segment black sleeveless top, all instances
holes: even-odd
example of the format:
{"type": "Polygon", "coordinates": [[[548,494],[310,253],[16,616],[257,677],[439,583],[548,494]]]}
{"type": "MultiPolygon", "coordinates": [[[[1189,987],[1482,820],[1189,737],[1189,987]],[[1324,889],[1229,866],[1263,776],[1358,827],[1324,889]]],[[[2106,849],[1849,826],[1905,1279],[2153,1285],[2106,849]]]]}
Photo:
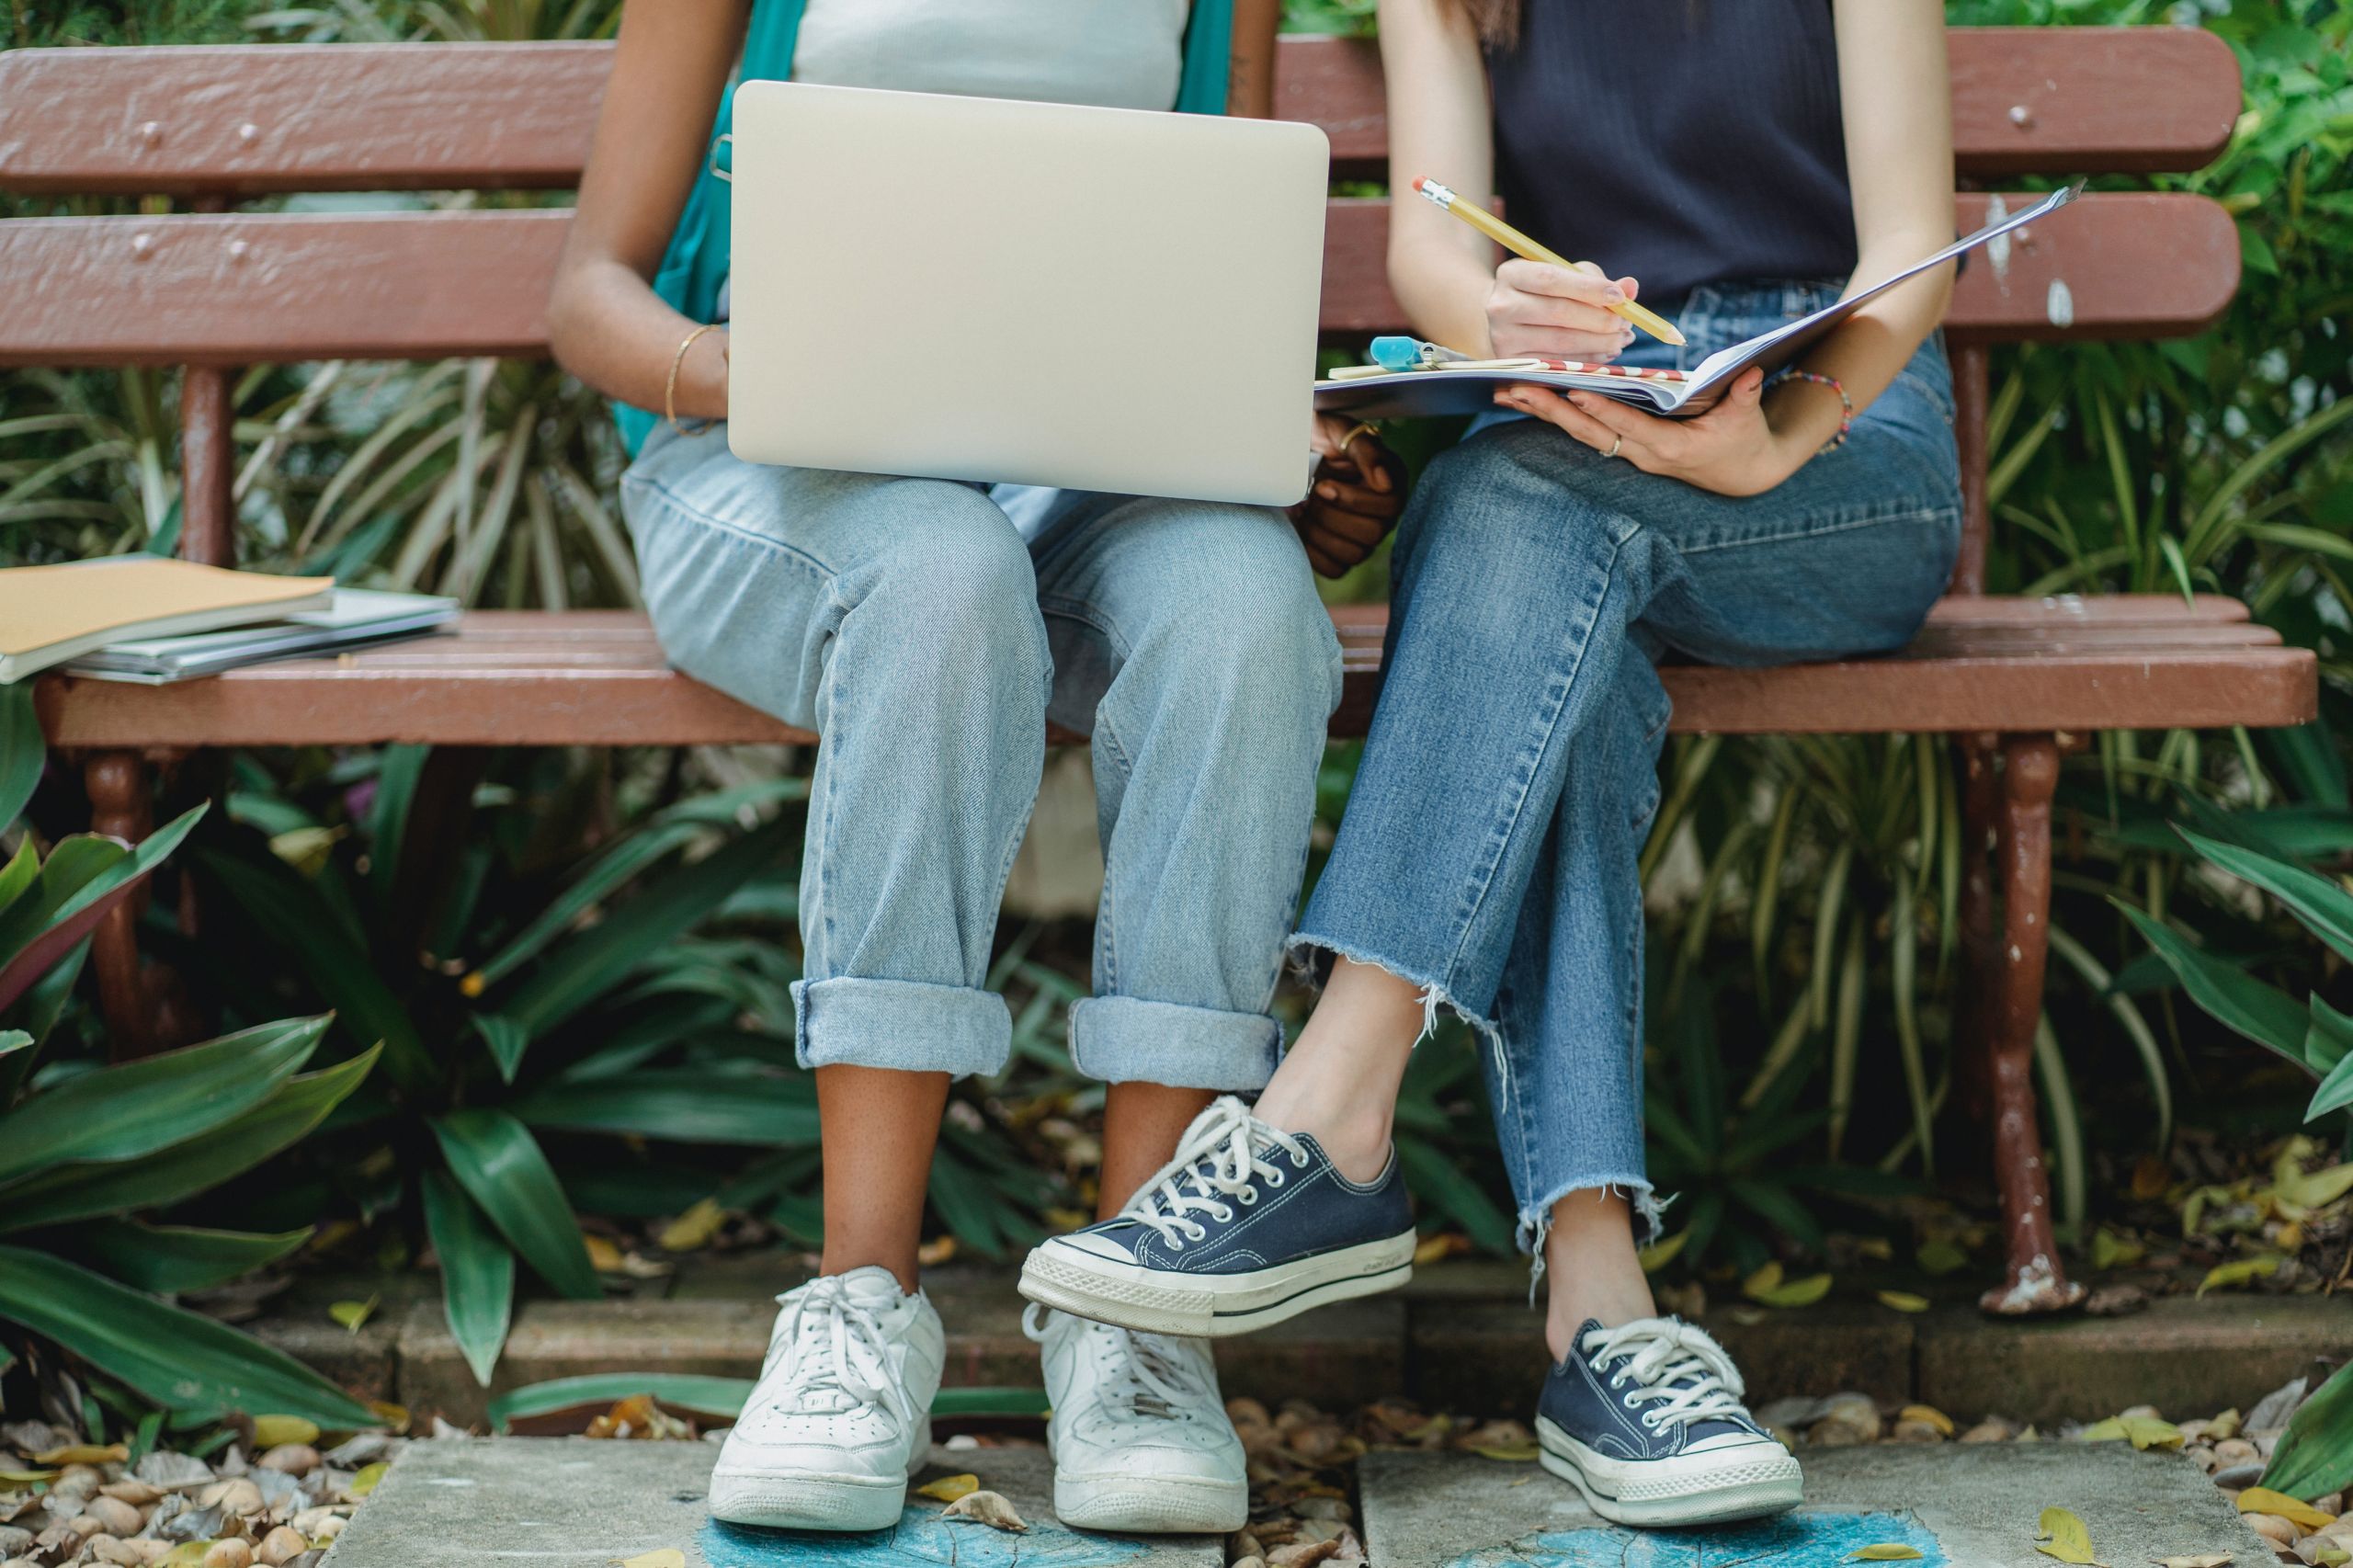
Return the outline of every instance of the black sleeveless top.
{"type": "Polygon", "coordinates": [[[1498,186],[1509,221],[1561,254],[1639,280],[1643,302],[1671,310],[1701,283],[1847,278],[1858,260],[1845,154],[1831,0],[1527,0],[1518,46],[1489,51],[1498,186]]]}

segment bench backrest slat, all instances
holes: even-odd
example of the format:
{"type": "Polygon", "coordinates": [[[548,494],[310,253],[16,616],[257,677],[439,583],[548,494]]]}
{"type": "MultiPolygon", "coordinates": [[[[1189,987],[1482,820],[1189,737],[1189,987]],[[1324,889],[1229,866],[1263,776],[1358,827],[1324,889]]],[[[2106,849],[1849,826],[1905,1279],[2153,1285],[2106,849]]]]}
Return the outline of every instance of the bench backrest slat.
{"type": "MultiPolygon", "coordinates": [[[[544,305],[569,212],[559,210],[348,215],[244,214],[20,220],[0,225],[0,275],[13,281],[0,306],[0,365],[248,363],[297,359],[544,354],[544,305]]],[[[2236,232],[2225,212],[2202,199],[2118,192],[2084,197],[2047,237],[2029,228],[2003,255],[1983,256],[1961,276],[1948,326],[1955,338],[2144,337],[2198,331],[2226,308],[2239,274],[2236,232]]],[[[1389,206],[1381,200],[1336,200],[1329,208],[1322,325],[1331,335],[1357,338],[1405,326],[1382,269],[1389,206]]],[[[1956,198],[1958,224],[1975,228],[2002,197],[1972,193],[1956,198]]]]}
{"type": "MultiPolygon", "coordinates": [[[[415,188],[568,187],[578,178],[612,49],[605,43],[465,44],[461,43],[22,50],[0,53],[0,187],[21,192],[177,194],[415,188]]],[[[1950,39],[1957,161],[1964,177],[2196,168],[2225,144],[2241,105],[2236,62],[2218,38],[2195,28],[1953,28],[1950,39]]],[[[1276,112],[1324,126],[1344,171],[1370,174],[1387,156],[1380,61],[1370,40],[1290,37],[1277,51],[1276,112]]]]}

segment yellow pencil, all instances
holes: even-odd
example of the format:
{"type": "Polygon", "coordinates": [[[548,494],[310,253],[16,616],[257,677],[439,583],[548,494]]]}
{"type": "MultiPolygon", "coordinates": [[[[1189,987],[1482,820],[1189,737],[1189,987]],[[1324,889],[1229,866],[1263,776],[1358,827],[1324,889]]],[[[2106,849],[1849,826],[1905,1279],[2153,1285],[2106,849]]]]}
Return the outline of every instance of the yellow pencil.
{"type": "MultiPolygon", "coordinates": [[[[1411,187],[1445,210],[1464,222],[1519,257],[1572,269],[1589,264],[1571,263],[1477,205],[1461,200],[1449,187],[1426,177],[1415,177],[1411,187]]],[[[1631,301],[1605,308],[1665,344],[1682,346],[1687,340],[1673,324],[1631,301]]]]}

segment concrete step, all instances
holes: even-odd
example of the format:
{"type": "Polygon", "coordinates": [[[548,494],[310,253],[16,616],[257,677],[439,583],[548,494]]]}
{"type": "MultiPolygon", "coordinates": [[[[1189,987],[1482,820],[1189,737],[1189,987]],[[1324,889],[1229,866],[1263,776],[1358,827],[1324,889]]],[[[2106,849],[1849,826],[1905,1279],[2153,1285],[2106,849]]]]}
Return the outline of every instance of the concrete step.
{"type": "Polygon", "coordinates": [[[533,1568],[598,1568],[673,1550],[692,1568],[903,1568],[911,1563],[974,1568],[1223,1568],[1222,1543],[1214,1537],[1116,1537],[1081,1534],[1062,1527],[1052,1514],[1051,1469],[1040,1449],[934,1449],[916,1483],[966,1471],[1007,1498],[1029,1528],[1018,1534],[943,1517],[940,1504],[913,1495],[896,1528],[856,1535],[756,1530],[715,1523],[706,1517],[708,1477],[718,1449],[710,1443],[510,1439],[424,1442],[409,1445],[332,1549],[334,1568],[417,1568],[436,1564],[527,1562],[533,1568]]]}
{"type": "MultiPolygon", "coordinates": [[[[2098,1418],[2142,1403],[2183,1418],[2248,1404],[2279,1384],[2353,1358],[2353,1305],[2318,1296],[2163,1299],[2133,1317],[1993,1322],[1958,1302],[1915,1315],[1844,1299],[1789,1312],[1719,1308],[1703,1321],[1742,1365],[1754,1403],[1854,1389],[1887,1403],[1928,1403],[1966,1424],[1992,1414],[2042,1425],[2098,1418]]],[[[598,1302],[525,1301],[492,1392],[478,1388],[449,1334],[431,1276],[305,1280],[253,1330],[361,1394],[478,1426],[490,1392],[560,1377],[629,1369],[752,1377],[765,1350],[775,1294],[805,1279],[805,1267],[775,1254],[696,1261],[676,1278],[598,1302]],[[329,1320],[328,1301],[382,1296],[380,1312],[355,1335],[329,1320]]],[[[1540,1316],[1526,1304],[1526,1275],[1518,1266],[1462,1260],[1426,1270],[1403,1291],[1313,1312],[1268,1332],[1219,1343],[1225,1392],[1276,1403],[1293,1396],[1337,1412],[1400,1392],[1435,1410],[1525,1417],[1547,1367],[1540,1316]]],[[[1023,1335],[1013,1270],[958,1265],[926,1277],[949,1332],[949,1383],[959,1386],[1036,1386],[1037,1350],[1023,1335]]]]}
{"type": "Polygon", "coordinates": [[[2053,1559],[2037,1554],[2038,1523],[2044,1507],[2064,1506],[2085,1519],[2097,1561],[2124,1566],[2184,1555],[2228,1552],[2241,1564],[2269,1563],[2272,1552],[2199,1468],[2187,1460],[2111,1444],[2048,1443],[1974,1447],[1880,1447],[1804,1451],[1806,1505],[1776,1519],[1699,1529],[1643,1532],[1616,1527],[1590,1513],[1572,1485],[1533,1464],[1499,1462],[1464,1454],[1372,1453],[1360,1461],[1359,1480],[1369,1559],[1378,1568],[1692,1568],[1733,1562],[1744,1568],[1833,1568],[1864,1547],[1884,1544],[1916,1550],[1923,1568],[2049,1568],[2053,1559]]]}

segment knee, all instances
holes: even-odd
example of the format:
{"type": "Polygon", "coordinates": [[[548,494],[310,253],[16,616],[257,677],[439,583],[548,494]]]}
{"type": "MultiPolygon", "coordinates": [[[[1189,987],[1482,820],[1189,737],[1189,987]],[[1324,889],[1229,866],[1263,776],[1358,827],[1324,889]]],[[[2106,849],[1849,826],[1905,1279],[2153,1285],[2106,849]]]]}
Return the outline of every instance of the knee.
{"type": "Polygon", "coordinates": [[[1290,521],[1279,514],[1237,506],[1199,526],[1204,570],[1194,579],[1193,591],[1165,610],[1152,638],[1173,677],[1197,692],[1245,693],[1253,706],[1270,711],[1292,710],[1319,732],[1339,696],[1342,657],[1333,623],[1314,587],[1313,573],[1290,521]]]}
{"type": "Polygon", "coordinates": [[[995,667],[1043,661],[1044,639],[1037,605],[1035,574],[1025,544],[1012,524],[988,498],[965,486],[936,481],[903,481],[892,486],[884,498],[893,504],[889,541],[870,562],[843,577],[839,590],[846,606],[845,622],[866,621],[897,645],[938,655],[943,673],[960,663],[984,662],[995,667]]]}

